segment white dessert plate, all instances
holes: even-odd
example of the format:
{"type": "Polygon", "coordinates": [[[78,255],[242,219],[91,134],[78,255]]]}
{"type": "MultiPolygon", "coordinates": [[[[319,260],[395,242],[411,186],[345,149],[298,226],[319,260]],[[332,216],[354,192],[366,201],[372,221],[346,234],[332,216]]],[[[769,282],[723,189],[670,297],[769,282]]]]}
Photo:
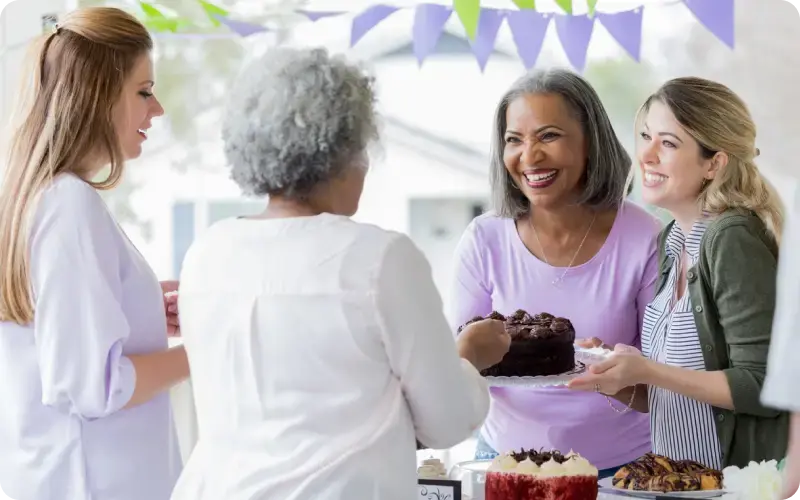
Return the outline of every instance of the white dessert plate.
{"type": "Polygon", "coordinates": [[[612,478],[607,478],[599,481],[600,489],[600,493],[607,493],[615,495],[635,498],[654,499],[683,498],[681,499],[700,499],[719,498],[727,494],[725,490],[709,490],[681,492],[654,492],[629,490],[613,487],[612,482],[612,478]]]}
{"type": "Polygon", "coordinates": [[[546,376],[500,377],[485,377],[489,386],[494,387],[542,387],[565,386],[573,379],[585,373],[587,365],[577,360],[573,370],[562,374],[546,376]]]}
{"type": "Polygon", "coordinates": [[[613,354],[613,351],[601,347],[589,348],[584,348],[576,345],[574,346],[575,354],[575,359],[587,365],[595,364],[604,360],[613,354]]]}

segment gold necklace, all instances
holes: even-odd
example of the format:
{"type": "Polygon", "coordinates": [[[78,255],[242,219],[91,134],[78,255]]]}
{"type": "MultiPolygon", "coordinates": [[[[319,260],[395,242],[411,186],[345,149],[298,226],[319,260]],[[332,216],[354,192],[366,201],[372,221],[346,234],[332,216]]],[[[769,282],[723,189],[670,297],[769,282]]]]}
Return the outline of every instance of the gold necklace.
{"type": "MultiPolygon", "coordinates": [[[[551,285],[557,287],[561,283],[573,264],[584,244],[587,237],[591,230],[596,219],[597,212],[595,212],[592,220],[580,244],[562,275],[551,282],[551,285]]],[[[550,266],[545,250],[542,244],[537,231],[530,217],[529,216],[528,220],[542,252],[543,257],[547,265],[550,266]]]]}

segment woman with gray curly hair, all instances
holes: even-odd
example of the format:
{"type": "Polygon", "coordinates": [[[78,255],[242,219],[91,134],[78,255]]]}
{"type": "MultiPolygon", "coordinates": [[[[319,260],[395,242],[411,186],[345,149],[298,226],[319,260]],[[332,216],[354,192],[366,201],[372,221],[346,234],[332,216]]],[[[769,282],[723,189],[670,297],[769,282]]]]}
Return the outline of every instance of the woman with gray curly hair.
{"type": "Polygon", "coordinates": [[[368,166],[367,148],[377,137],[373,81],[358,68],[322,50],[275,49],[259,60],[238,80],[224,125],[225,148],[234,179],[246,193],[269,197],[266,209],[260,216],[222,221],[205,233],[187,253],[181,277],[182,330],[193,379],[200,439],[172,498],[178,500],[412,499],[416,488],[415,439],[435,448],[447,448],[465,439],[480,426],[488,410],[488,390],[478,371],[501,360],[511,343],[501,322],[491,320],[472,324],[455,343],[450,333],[427,261],[407,236],[350,220],[357,208],[368,166]]]}
{"type": "MultiPolygon", "coordinates": [[[[598,95],[585,79],[567,70],[535,70],[518,79],[500,100],[495,116],[490,176],[495,211],[476,218],[466,230],[457,248],[455,278],[451,293],[450,317],[453,330],[474,316],[483,316],[494,310],[508,316],[521,308],[531,314],[546,312],[571,320],[578,337],[592,338],[592,345],[624,343],[638,345],[645,307],[652,298],[657,271],[656,239],[661,224],[642,208],[624,199],[632,162],[615,133],[598,95]]],[[[613,475],[616,469],[651,449],[648,418],[628,410],[598,394],[578,394],[554,388],[492,387],[492,406],[478,441],[477,458],[489,458],[519,448],[574,450],[598,467],[601,477],[613,475]]]]}

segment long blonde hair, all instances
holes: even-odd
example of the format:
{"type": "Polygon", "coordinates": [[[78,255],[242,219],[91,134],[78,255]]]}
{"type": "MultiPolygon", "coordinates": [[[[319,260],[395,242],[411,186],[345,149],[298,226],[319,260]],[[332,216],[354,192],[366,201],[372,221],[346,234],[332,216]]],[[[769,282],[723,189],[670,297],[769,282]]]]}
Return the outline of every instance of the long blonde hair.
{"type": "Polygon", "coordinates": [[[718,151],[728,154],[728,164],[712,181],[703,187],[699,195],[701,209],[712,214],[719,214],[730,209],[741,209],[753,212],[763,221],[767,229],[776,242],[780,242],[783,224],[783,208],[778,194],[763,176],[754,161],[759,152],[755,146],[756,128],[753,119],[744,101],[728,87],[717,82],[695,77],[681,77],[666,82],[647,100],[638,113],[637,121],[641,120],[649,109],[651,103],[656,100],[667,106],[680,124],[699,144],[704,157],[710,160],[718,151]]]}
{"type": "Polygon", "coordinates": [[[33,320],[34,309],[31,295],[29,261],[29,223],[37,197],[56,175],[66,172],[75,173],[97,189],[111,189],[122,179],[124,156],[114,125],[113,111],[121,95],[125,81],[139,58],[152,50],[152,40],[146,28],[133,16],[116,8],[96,7],[80,9],[68,14],[52,33],[41,36],[31,47],[33,53],[21,84],[21,96],[13,125],[3,183],[0,189],[0,320],[25,325],[33,320]],[[98,182],[91,180],[85,163],[89,155],[107,160],[110,166],[108,177],[98,182]]]}

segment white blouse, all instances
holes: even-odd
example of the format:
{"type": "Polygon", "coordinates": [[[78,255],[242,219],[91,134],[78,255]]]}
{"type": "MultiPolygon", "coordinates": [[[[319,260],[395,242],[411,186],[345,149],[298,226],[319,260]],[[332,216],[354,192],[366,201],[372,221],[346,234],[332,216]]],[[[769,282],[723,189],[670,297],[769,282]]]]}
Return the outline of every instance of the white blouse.
{"type": "MultiPolygon", "coordinates": [[[[642,334],[642,351],[648,358],[670,365],[698,371],[705,371],[704,358],[692,309],[691,297],[687,289],[676,302],[676,290],[684,252],[689,277],[699,258],[702,238],[710,221],[706,219],[700,219],[694,223],[689,235],[684,235],[679,225],[674,224],[666,240],[666,252],[673,257],[673,263],[665,285],[645,310],[642,334]]],[[[648,392],[652,438],[653,452],[678,460],[693,460],[715,469],[720,469],[722,461],[721,450],[711,405],[659,387],[650,386],[648,392]]]]}
{"type": "Polygon", "coordinates": [[[773,325],[773,331],[767,368],[767,374],[762,392],[762,400],[765,405],[781,409],[800,412],[800,392],[795,385],[800,378],[800,310],[800,192],[795,197],[794,205],[789,208],[780,250],[777,289],[776,309],[773,325]]]}
{"type": "Polygon", "coordinates": [[[29,268],[35,313],[33,323],[21,326],[11,322],[0,322],[0,483],[7,494],[16,500],[168,500],[182,467],[168,393],[162,394],[141,405],[125,409],[134,391],[137,375],[128,356],[166,350],[168,342],[163,297],[157,277],[114,220],[96,189],[72,174],[60,174],[41,194],[32,213],[29,268]]]}
{"type": "Polygon", "coordinates": [[[489,406],[488,388],[475,368],[459,358],[427,260],[406,236],[324,213],[318,216],[276,220],[233,219],[215,225],[193,245],[186,257],[181,278],[180,308],[183,334],[191,368],[199,429],[198,443],[173,494],[173,500],[283,500],[332,499],[408,500],[416,493],[415,437],[432,448],[447,448],[467,438],[481,425],[489,406]]]}

